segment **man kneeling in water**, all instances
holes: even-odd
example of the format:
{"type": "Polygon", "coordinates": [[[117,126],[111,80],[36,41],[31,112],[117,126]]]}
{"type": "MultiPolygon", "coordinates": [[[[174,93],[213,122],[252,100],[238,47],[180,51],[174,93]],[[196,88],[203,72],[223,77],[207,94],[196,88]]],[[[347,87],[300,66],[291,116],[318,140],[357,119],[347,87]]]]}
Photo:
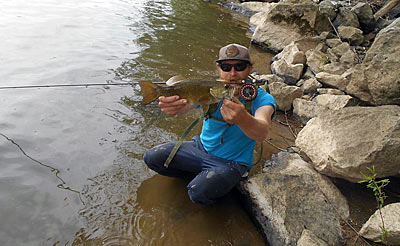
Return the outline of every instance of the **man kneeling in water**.
{"type": "MultiPolygon", "coordinates": [[[[190,141],[184,141],[167,168],[163,166],[176,142],[171,142],[152,148],[145,153],[144,160],[148,167],[162,175],[187,179],[191,180],[187,186],[190,199],[195,203],[204,204],[212,204],[219,198],[227,194],[252,167],[254,161],[253,152],[257,141],[263,141],[267,137],[276,108],[275,99],[263,89],[257,88],[257,96],[251,101],[251,112],[247,111],[242,97],[237,92],[232,101],[225,99],[220,102],[216,110],[211,113],[211,117],[204,119],[200,137],[196,136],[190,141]],[[224,139],[222,144],[221,137],[224,139]]],[[[251,73],[252,65],[248,49],[238,44],[230,44],[220,49],[217,64],[220,78],[229,81],[239,81],[246,80],[251,73]]],[[[196,107],[188,104],[186,99],[178,96],[161,97],[159,99],[159,106],[164,113],[171,116],[183,114],[196,107]]],[[[240,84],[232,84],[231,86],[237,87],[236,91],[240,88],[240,84]]]]}

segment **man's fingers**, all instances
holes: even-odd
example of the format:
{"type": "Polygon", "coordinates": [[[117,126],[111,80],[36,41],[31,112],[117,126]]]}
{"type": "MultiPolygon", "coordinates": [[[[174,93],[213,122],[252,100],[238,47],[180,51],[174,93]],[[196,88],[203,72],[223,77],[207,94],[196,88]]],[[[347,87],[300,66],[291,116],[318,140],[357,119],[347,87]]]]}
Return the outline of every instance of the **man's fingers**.
{"type": "Polygon", "coordinates": [[[170,97],[161,96],[158,98],[160,102],[167,103],[173,102],[178,100],[179,98],[180,97],[176,95],[174,96],[168,96],[170,97]]]}
{"type": "Polygon", "coordinates": [[[171,97],[165,97],[164,99],[159,100],[159,106],[162,107],[168,107],[185,106],[187,102],[187,100],[186,99],[172,100],[170,100],[171,97]],[[165,98],[169,98],[167,99],[165,98]]]}

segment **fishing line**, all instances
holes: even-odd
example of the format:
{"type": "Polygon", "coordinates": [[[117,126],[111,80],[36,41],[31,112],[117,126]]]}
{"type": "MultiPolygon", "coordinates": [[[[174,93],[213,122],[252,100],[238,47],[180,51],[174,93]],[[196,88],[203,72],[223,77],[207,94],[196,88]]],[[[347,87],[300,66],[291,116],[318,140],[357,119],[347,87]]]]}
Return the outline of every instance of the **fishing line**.
{"type": "MultiPolygon", "coordinates": [[[[100,86],[120,86],[135,85],[140,83],[138,82],[127,82],[123,83],[97,83],[69,84],[58,84],[38,85],[32,85],[12,86],[0,86],[0,90],[15,89],[29,89],[44,88],[48,88],[67,87],[81,87],[100,86]]],[[[164,84],[167,82],[153,82],[151,83],[158,84],[164,84]]]]}

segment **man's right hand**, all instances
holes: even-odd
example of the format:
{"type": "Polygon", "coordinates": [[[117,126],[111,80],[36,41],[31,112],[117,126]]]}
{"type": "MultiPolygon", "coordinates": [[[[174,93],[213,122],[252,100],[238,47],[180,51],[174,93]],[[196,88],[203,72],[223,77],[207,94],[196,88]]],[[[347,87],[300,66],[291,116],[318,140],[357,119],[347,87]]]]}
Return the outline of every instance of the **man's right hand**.
{"type": "Polygon", "coordinates": [[[179,99],[179,96],[175,95],[177,96],[168,96],[170,97],[161,96],[157,99],[159,99],[159,103],[158,104],[161,109],[161,111],[170,116],[174,116],[178,114],[182,114],[187,112],[190,108],[186,107],[188,105],[186,99],[179,99]]]}

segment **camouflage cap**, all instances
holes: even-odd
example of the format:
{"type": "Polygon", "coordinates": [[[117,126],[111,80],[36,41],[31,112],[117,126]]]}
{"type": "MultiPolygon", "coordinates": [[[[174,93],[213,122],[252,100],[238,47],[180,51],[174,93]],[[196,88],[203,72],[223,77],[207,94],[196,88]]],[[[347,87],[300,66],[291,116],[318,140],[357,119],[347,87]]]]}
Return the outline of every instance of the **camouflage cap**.
{"type": "Polygon", "coordinates": [[[220,49],[219,54],[219,58],[216,62],[220,63],[221,62],[227,60],[237,60],[248,61],[249,63],[253,63],[251,61],[249,52],[247,48],[241,45],[237,44],[228,44],[220,49]]]}

